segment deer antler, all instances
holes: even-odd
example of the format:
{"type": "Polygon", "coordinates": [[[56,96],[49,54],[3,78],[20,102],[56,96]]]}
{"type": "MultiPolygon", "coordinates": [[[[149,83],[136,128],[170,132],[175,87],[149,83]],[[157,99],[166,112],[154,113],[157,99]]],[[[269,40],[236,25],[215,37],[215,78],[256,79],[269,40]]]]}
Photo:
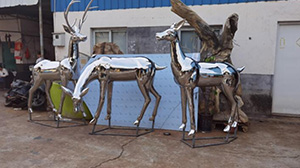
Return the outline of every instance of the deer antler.
{"type": "Polygon", "coordinates": [[[87,6],[84,12],[83,16],[81,20],[79,20],[79,30],[81,30],[82,26],[86,19],[86,17],[87,11],[92,9],[99,8],[97,6],[91,7],[89,6],[92,4],[93,0],[91,0],[87,6]]]}
{"type": "Polygon", "coordinates": [[[74,33],[75,32],[73,28],[71,27],[74,27],[70,25],[68,19],[68,14],[71,6],[75,3],[81,2],[77,0],[71,0],[71,1],[67,7],[66,12],[65,10],[64,15],[66,22],[66,23],[70,30],[74,33]]]}

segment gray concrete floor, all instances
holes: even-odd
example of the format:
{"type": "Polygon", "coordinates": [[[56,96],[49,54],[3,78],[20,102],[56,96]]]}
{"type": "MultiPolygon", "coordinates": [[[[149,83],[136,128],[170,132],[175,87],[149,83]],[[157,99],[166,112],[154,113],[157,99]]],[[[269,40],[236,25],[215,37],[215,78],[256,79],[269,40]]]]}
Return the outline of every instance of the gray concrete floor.
{"type": "MultiPolygon", "coordinates": [[[[248,133],[238,132],[238,139],[229,144],[218,146],[192,149],[180,141],[181,135],[180,131],[155,130],[155,132],[139,137],[123,137],[92,135],[87,134],[92,130],[92,126],[85,126],[66,128],[52,128],[35,124],[27,121],[28,115],[26,110],[16,111],[3,105],[4,99],[2,96],[4,92],[0,92],[0,121],[0,168],[35,168],[39,167],[44,168],[71,168],[75,167],[96,168],[101,167],[111,168],[126,167],[130,168],[139,167],[178,168],[182,167],[186,168],[203,167],[228,167],[232,168],[237,167],[278,167],[282,168],[287,167],[292,167],[296,168],[300,167],[300,118],[294,118],[280,117],[257,120],[252,120],[250,128],[248,133]],[[170,132],[171,136],[164,136],[163,132],[170,132]]],[[[215,130],[211,133],[197,133],[197,136],[226,136],[219,130],[215,130]]],[[[51,114],[47,112],[37,112],[33,115],[47,118],[51,114]]]]}

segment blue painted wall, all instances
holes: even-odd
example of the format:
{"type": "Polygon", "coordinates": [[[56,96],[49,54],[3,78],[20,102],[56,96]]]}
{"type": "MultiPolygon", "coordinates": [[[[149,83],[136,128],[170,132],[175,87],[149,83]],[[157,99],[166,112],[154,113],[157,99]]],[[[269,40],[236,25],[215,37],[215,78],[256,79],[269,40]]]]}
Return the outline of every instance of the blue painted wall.
{"type": "MultiPolygon", "coordinates": [[[[122,9],[143,8],[147,8],[162,7],[171,6],[170,1],[168,0],[94,0],[92,4],[92,6],[98,6],[99,8],[94,10],[107,10],[122,9]]],[[[270,1],[278,1],[276,0],[183,0],[181,1],[187,5],[205,5],[220,4],[241,3],[249,2],[270,1]]],[[[53,12],[61,12],[65,10],[68,4],[71,0],[51,0],[51,8],[53,12]]],[[[90,0],[80,0],[80,2],[75,4],[71,7],[70,11],[83,11],[90,0]]]]}

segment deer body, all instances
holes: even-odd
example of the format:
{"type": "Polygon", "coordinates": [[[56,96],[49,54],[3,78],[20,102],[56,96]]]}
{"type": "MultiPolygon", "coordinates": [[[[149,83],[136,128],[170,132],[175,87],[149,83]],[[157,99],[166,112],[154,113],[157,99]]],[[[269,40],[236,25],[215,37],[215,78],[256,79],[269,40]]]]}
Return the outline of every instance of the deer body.
{"type": "Polygon", "coordinates": [[[136,80],[139,87],[145,99],[141,112],[134,124],[138,126],[143,116],[145,111],[151,100],[149,94],[150,91],[155,97],[156,99],[155,107],[153,111],[152,116],[149,120],[154,121],[157,113],[157,110],[161,97],[153,87],[153,81],[156,70],[160,70],[166,67],[159,67],[153,62],[149,59],[145,57],[114,57],[102,56],[87,66],[78,80],[73,93],[69,89],[62,87],[63,91],[72,96],[73,101],[75,110],[79,110],[82,102],[82,98],[87,92],[89,88],[85,88],[89,82],[95,79],[98,79],[100,83],[100,93],[99,104],[95,115],[93,119],[90,123],[96,125],[96,124],[101,112],[105,98],[105,94],[108,89],[108,97],[107,114],[106,119],[110,119],[111,111],[111,103],[113,83],[115,81],[129,81],[136,80]]]}
{"type": "MultiPolygon", "coordinates": [[[[195,87],[214,86],[220,86],[223,92],[230,102],[231,104],[231,114],[228,122],[230,126],[234,122],[232,120],[237,121],[237,117],[236,102],[234,97],[236,89],[240,79],[239,73],[232,65],[225,63],[211,63],[197,62],[191,58],[185,56],[180,47],[180,42],[178,37],[177,32],[183,25],[184,21],[178,23],[173,25],[168,29],[163,32],[155,34],[158,40],[167,40],[171,42],[171,66],[174,77],[175,82],[180,86],[181,93],[182,117],[182,124],[179,129],[185,129],[187,120],[186,115],[186,105],[188,102],[188,106],[190,115],[191,129],[188,135],[193,135],[195,132],[194,103],[193,100],[193,90],[195,87]]],[[[224,128],[224,131],[229,131],[230,127],[231,126],[224,128]]]]}

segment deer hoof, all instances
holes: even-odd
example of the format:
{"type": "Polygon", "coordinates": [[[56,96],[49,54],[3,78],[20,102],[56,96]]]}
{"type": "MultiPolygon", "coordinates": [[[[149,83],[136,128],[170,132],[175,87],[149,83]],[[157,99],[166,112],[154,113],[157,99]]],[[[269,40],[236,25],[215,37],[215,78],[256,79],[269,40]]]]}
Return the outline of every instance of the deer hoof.
{"type": "Polygon", "coordinates": [[[184,124],[183,124],[178,128],[181,130],[185,129],[186,125],[184,124]]]}
{"type": "Polygon", "coordinates": [[[32,108],[28,108],[28,112],[30,113],[34,113],[33,112],[32,108]]]}
{"type": "Polygon", "coordinates": [[[230,128],[230,125],[227,125],[223,130],[223,132],[229,132],[230,128]]]}
{"type": "Polygon", "coordinates": [[[154,121],[155,117],[153,116],[152,115],[149,119],[149,121],[154,121]]]}
{"type": "Polygon", "coordinates": [[[231,127],[235,128],[236,126],[237,128],[237,123],[238,125],[237,121],[234,121],[231,127]]]}
{"type": "Polygon", "coordinates": [[[63,119],[62,118],[61,114],[57,114],[56,117],[56,121],[63,119]]]}
{"type": "Polygon", "coordinates": [[[92,125],[95,124],[96,124],[96,119],[94,118],[88,123],[92,125]]]}
{"type": "Polygon", "coordinates": [[[191,129],[188,134],[188,136],[193,135],[195,134],[195,130],[193,129],[191,129]]]}
{"type": "Polygon", "coordinates": [[[139,125],[139,120],[136,120],[134,123],[134,125],[139,125]]]}
{"type": "Polygon", "coordinates": [[[110,120],[111,118],[110,114],[109,116],[108,114],[105,118],[105,120],[110,120]]]}
{"type": "Polygon", "coordinates": [[[51,110],[55,113],[57,113],[57,109],[54,108],[51,110]]]}

